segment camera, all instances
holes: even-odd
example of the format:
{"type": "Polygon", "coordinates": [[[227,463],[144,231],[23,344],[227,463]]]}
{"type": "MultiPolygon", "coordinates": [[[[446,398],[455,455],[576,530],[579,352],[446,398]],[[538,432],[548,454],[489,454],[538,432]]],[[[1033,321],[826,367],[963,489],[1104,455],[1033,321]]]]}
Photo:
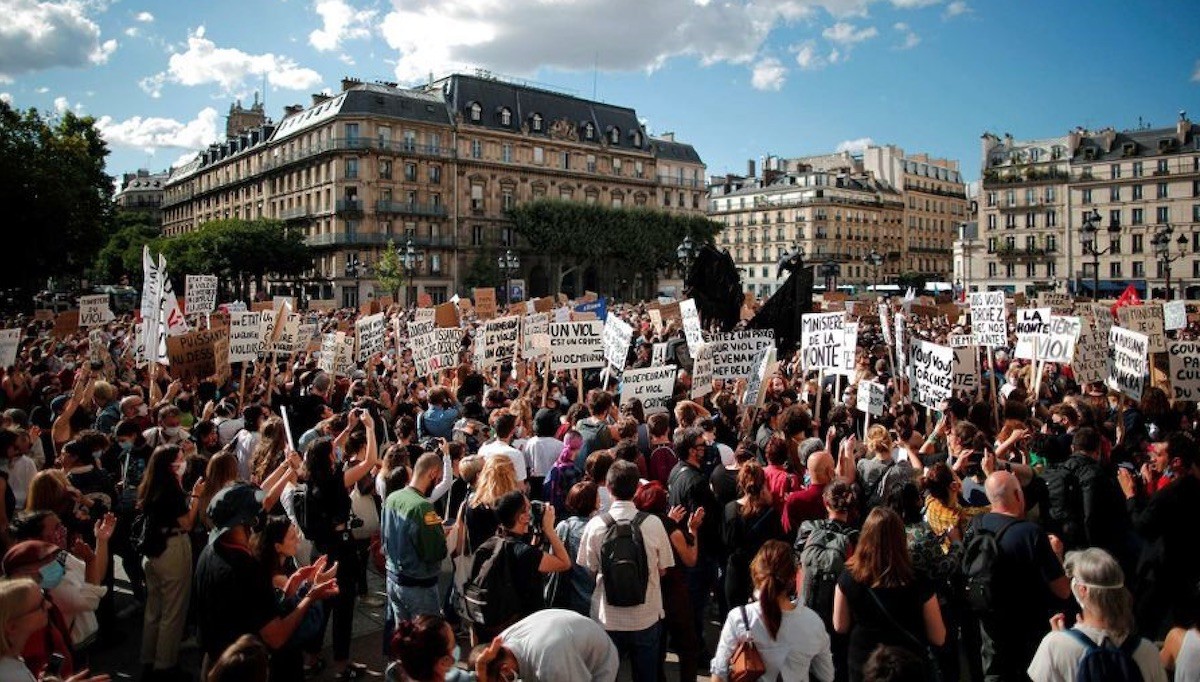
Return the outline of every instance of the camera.
{"type": "Polygon", "coordinates": [[[357,516],[358,515],[351,514],[348,520],[347,525],[348,529],[354,530],[363,527],[365,522],[362,518],[357,516]]]}
{"type": "Polygon", "coordinates": [[[531,524],[534,528],[539,528],[542,526],[545,509],[545,502],[538,500],[534,500],[530,502],[531,524]]]}

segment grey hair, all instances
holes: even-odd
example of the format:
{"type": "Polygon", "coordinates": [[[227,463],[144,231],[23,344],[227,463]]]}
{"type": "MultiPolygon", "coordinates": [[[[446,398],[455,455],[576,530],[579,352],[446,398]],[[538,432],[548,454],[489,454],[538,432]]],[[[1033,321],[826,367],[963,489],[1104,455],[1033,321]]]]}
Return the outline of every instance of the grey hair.
{"type": "Polygon", "coordinates": [[[1135,629],[1132,595],[1125,586],[1125,576],[1118,562],[1107,552],[1097,547],[1067,553],[1064,563],[1065,572],[1073,581],[1087,588],[1087,595],[1081,600],[1105,622],[1110,634],[1117,638],[1128,637],[1135,629]]]}

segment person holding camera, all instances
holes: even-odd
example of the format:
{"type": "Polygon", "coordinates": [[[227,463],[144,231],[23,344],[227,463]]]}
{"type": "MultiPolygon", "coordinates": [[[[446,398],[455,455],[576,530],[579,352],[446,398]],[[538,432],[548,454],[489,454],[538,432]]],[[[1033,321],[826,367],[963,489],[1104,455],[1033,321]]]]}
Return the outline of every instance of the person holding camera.
{"type": "Polygon", "coordinates": [[[306,452],[304,464],[307,479],[305,535],[313,542],[317,553],[327,555],[338,567],[337,576],[338,592],[330,608],[333,625],[333,651],[338,680],[358,679],[366,673],[365,665],[349,661],[354,608],[360,571],[358,567],[359,557],[351,530],[363,522],[352,515],[349,490],[374,468],[378,461],[373,417],[366,410],[356,409],[350,413],[349,424],[352,429],[361,423],[366,441],[361,460],[337,462],[333,439],[320,438],[310,444],[306,452]]]}

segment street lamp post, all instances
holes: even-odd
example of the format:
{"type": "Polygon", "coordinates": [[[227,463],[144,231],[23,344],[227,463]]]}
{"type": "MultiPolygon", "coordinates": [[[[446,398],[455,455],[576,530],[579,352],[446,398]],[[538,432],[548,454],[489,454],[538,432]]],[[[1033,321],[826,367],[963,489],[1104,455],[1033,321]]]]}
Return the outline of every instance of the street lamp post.
{"type": "Polygon", "coordinates": [[[354,253],[347,256],[345,267],[345,271],[346,277],[353,277],[354,281],[354,285],[352,301],[348,300],[344,301],[348,306],[358,306],[359,302],[360,286],[360,279],[370,265],[365,261],[360,259],[358,253],[354,253]]]}
{"type": "Polygon", "coordinates": [[[1168,223],[1159,227],[1151,241],[1157,260],[1161,265],[1165,275],[1165,300],[1173,300],[1173,294],[1171,282],[1171,275],[1172,263],[1183,258],[1188,255],[1186,249],[1188,242],[1186,235],[1181,234],[1176,242],[1180,247],[1179,253],[1172,257],[1170,253],[1171,237],[1173,229],[1168,223]]]}
{"type": "Polygon", "coordinates": [[[411,236],[406,239],[403,250],[398,249],[401,263],[405,272],[406,292],[405,301],[406,305],[411,305],[415,294],[416,288],[412,281],[413,274],[417,269],[423,260],[423,255],[415,249],[411,236]]]}
{"type": "Polygon", "coordinates": [[[511,304],[510,280],[512,273],[516,272],[520,267],[519,257],[510,248],[503,254],[498,257],[497,261],[499,268],[504,276],[505,288],[505,293],[504,300],[506,305],[511,304]]]}
{"type": "MultiPolygon", "coordinates": [[[[1083,219],[1084,224],[1081,230],[1083,253],[1091,255],[1093,264],[1093,298],[1099,300],[1098,283],[1099,257],[1114,251],[1111,246],[1104,249],[1096,249],[1096,242],[1099,232],[1099,227],[1102,220],[1097,210],[1093,209],[1090,214],[1085,214],[1083,219]]],[[[1120,225],[1111,222],[1106,231],[1111,237],[1120,233],[1120,225]]]]}
{"type": "Polygon", "coordinates": [[[878,288],[879,284],[879,269],[885,259],[874,247],[870,252],[863,257],[864,262],[873,267],[874,293],[877,297],[879,294],[878,288]]]}
{"type": "Polygon", "coordinates": [[[693,241],[690,235],[686,235],[682,242],[677,247],[676,252],[676,256],[681,268],[680,278],[681,282],[681,287],[680,296],[682,296],[686,277],[693,261],[697,257],[699,250],[698,245],[693,241]]]}

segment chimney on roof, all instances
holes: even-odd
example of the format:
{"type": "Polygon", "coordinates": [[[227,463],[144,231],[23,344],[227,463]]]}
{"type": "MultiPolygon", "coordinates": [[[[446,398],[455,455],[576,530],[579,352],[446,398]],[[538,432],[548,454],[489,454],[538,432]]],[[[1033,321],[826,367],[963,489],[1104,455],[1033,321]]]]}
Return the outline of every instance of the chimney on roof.
{"type": "Polygon", "coordinates": [[[756,176],[756,163],[754,159],[747,159],[747,177],[752,178],[756,176]]]}
{"type": "Polygon", "coordinates": [[[675,142],[675,135],[673,131],[666,132],[662,133],[657,137],[663,140],[668,141],[675,142]]]}
{"type": "Polygon", "coordinates": [[[1115,141],[1116,132],[1113,128],[1107,127],[1102,131],[1100,136],[1103,143],[1104,152],[1108,153],[1112,151],[1113,144],[1115,141]]]}
{"type": "Polygon", "coordinates": [[[312,102],[312,106],[317,106],[331,99],[331,96],[327,95],[323,93],[312,93],[311,98],[312,102]]]}
{"type": "Polygon", "coordinates": [[[292,116],[299,113],[304,110],[303,106],[299,104],[294,104],[292,105],[288,105],[284,107],[285,117],[292,116]]]}
{"type": "Polygon", "coordinates": [[[361,84],[361,80],[348,77],[344,77],[341,81],[342,92],[344,92],[348,90],[357,85],[361,84]]]}
{"type": "Polygon", "coordinates": [[[1187,141],[1187,135],[1191,128],[1191,122],[1189,121],[1185,110],[1180,110],[1176,130],[1176,138],[1179,146],[1183,146],[1187,141]]]}

